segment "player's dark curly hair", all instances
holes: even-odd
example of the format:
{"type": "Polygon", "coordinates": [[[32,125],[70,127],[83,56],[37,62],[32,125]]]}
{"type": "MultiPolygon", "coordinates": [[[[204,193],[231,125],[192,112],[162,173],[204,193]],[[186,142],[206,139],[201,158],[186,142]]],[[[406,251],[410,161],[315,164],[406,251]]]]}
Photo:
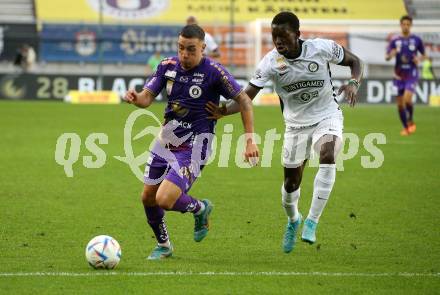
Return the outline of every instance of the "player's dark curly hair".
{"type": "Polygon", "coordinates": [[[179,35],[185,38],[196,38],[202,41],[204,41],[205,35],[205,33],[203,29],[199,26],[195,24],[190,24],[192,25],[187,25],[184,27],[182,29],[179,35]]]}
{"type": "Polygon", "coordinates": [[[400,23],[401,23],[405,20],[411,21],[410,22],[412,25],[413,19],[412,17],[408,15],[405,15],[400,18],[400,23]]]}
{"type": "Polygon", "coordinates": [[[286,12],[281,12],[276,15],[273,19],[272,21],[272,25],[280,25],[287,24],[292,31],[295,32],[299,31],[300,24],[298,18],[294,13],[285,11],[286,12]]]}

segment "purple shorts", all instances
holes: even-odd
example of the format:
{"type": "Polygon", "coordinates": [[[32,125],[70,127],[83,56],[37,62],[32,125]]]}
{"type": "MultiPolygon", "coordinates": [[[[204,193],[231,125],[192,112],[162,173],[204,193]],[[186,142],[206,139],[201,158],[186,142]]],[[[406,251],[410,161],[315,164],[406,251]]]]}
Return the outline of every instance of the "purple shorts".
{"type": "Polygon", "coordinates": [[[199,159],[192,159],[192,149],[183,149],[179,150],[174,150],[170,151],[172,155],[167,159],[156,154],[152,153],[151,154],[146,165],[144,176],[144,184],[154,185],[159,184],[165,179],[166,179],[177,185],[184,193],[188,192],[192,185],[200,174],[200,173],[204,166],[204,162],[199,159]]]}
{"type": "Polygon", "coordinates": [[[398,79],[394,79],[394,85],[397,89],[397,96],[401,96],[403,95],[405,90],[411,91],[414,94],[418,81],[417,77],[412,79],[408,79],[404,80],[398,79]]]}

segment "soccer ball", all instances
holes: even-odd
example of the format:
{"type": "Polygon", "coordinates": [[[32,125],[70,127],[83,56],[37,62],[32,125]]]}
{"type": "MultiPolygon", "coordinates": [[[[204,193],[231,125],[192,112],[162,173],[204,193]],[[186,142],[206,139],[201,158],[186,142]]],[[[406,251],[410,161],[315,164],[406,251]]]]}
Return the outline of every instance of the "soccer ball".
{"type": "Polygon", "coordinates": [[[121,249],[119,244],[116,240],[109,236],[105,235],[100,235],[93,238],[87,245],[85,251],[86,258],[90,266],[96,269],[101,269],[99,268],[108,269],[113,269],[117,266],[120,261],[121,257],[121,249]]]}

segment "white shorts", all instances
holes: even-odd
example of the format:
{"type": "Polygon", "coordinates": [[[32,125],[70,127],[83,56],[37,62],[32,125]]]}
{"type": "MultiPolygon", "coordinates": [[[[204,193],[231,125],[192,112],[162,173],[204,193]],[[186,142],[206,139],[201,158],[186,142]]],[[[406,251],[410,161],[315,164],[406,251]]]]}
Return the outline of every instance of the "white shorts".
{"type": "Polygon", "coordinates": [[[343,116],[341,111],[332,115],[326,118],[314,125],[302,128],[286,126],[286,131],[285,129],[282,157],[282,164],[287,168],[296,168],[302,165],[305,160],[310,158],[311,150],[312,146],[316,150],[316,144],[319,139],[325,135],[336,135],[342,143],[343,125],[343,116]]]}

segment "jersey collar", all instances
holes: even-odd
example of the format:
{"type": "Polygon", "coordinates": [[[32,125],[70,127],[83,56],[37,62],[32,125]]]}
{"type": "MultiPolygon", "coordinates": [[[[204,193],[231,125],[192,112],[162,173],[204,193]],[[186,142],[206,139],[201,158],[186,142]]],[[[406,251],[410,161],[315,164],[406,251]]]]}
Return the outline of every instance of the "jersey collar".
{"type": "Polygon", "coordinates": [[[180,62],[180,60],[178,60],[178,68],[180,72],[185,73],[189,73],[194,71],[199,68],[199,67],[205,63],[206,57],[202,57],[202,59],[200,60],[199,64],[194,67],[191,69],[187,70],[183,68],[180,62]]]}
{"type": "Polygon", "coordinates": [[[299,38],[300,51],[298,56],[294,58],[290,59],[283,56],[288,62],[293,62],[305,56],[306,50],[307,50],[307,46],[304,45],[304,40],[300,39],[299,38]]]}

